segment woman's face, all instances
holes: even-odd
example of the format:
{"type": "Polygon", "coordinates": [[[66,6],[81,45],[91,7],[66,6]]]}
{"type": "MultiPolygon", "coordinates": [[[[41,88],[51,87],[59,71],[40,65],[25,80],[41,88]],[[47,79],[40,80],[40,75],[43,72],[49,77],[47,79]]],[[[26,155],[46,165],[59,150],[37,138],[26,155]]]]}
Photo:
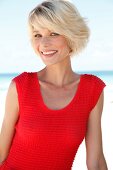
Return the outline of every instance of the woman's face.
{"type": "Polygon", "coordinates": [[[50,31],[50,30],[43,28],[45,29],[41,29],[35,30],[33,32],[32,44],[34,49],[36,53],[37,54],[38,54],[46,65],[54,64],[60,62],[65,59],[65,58],[70,56],[70,51],[71,51],[69,46],[68,45],[66,38],[63,36],[58,34],[58,33],[50,31]]]}

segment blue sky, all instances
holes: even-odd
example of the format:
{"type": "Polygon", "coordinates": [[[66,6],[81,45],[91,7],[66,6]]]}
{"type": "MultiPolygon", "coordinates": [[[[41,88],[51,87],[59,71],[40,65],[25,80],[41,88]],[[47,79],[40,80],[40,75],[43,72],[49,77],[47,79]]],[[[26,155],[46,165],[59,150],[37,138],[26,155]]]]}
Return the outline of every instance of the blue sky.
{"type": "MultiPolygon", "coordinates": [[[[19,0],[21,1],[15,0],[1,0],[0,3],[0,73],[7,72],[14,72],[33,71],[37,71],[45,67],[41,60],[34,52],[31,46],[29,39],[27,27],[27,18],[30,11],[33,8],[41,1],[37,0],[19,0]]],[[[113,16],[112,12],[113,6],[113,0],[97,0],[93,1],[89,0],[71,0],[76,6],[82,16],[88,19],[88,26],[90,27],[91,33],[90,39],[88,44],[86,48],[77,56],[72,59],[72,64],[73,70],[78,70],[82,71],[89,70],[113,70],[113,16]]]]}

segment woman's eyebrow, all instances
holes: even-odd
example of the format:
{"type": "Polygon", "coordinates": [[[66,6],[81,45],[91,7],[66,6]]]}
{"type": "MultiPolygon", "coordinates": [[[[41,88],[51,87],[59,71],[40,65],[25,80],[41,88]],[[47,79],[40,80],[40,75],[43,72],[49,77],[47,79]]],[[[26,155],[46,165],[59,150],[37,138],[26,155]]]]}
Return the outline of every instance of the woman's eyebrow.
{"type": "Polygon", "coordinates": [[[33,33],[39,33],[39,31],[38,30],[34,30],[33,33]]]}

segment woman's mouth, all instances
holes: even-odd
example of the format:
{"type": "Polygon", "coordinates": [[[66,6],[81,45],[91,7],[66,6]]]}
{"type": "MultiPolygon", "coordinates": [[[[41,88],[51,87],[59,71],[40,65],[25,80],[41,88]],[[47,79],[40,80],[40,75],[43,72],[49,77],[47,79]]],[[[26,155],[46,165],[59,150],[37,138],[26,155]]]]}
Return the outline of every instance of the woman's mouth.
{"type": "Polygon", "coordinates": [[[51,57],[58,52],[56,51],[58,50],[53,50],[49,51],[41,51],[41,54],[45,57],[51,57]]]}

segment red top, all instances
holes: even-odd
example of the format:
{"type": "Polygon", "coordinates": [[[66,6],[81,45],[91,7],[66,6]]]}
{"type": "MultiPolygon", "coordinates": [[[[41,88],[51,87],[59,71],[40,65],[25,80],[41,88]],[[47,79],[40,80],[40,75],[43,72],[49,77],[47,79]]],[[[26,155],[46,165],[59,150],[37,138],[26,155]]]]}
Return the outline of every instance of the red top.
{"type": "Polygon", "coordinates": [[[19,118],[15,126],[15,133],[14,137],[9,154],[5,162],[1,166],[0,170],[43,170],[71,170],[74,159],[78,148],[85,136],[86,132],[87,123],[89,114],[96,104],[100,95],[102,91],[105,86],[105,84],[101,79],[96,76],[87,74],[81,74],[80,81],[76,93],[70,103],[65,107],[59,110],[53,110],[48,108],[45,104],[42,97],[41,93],[40,86],[37,75],[37,72],[24,72],[12,79],[15,81],[18,94],[19,106],[19,118]]]}

